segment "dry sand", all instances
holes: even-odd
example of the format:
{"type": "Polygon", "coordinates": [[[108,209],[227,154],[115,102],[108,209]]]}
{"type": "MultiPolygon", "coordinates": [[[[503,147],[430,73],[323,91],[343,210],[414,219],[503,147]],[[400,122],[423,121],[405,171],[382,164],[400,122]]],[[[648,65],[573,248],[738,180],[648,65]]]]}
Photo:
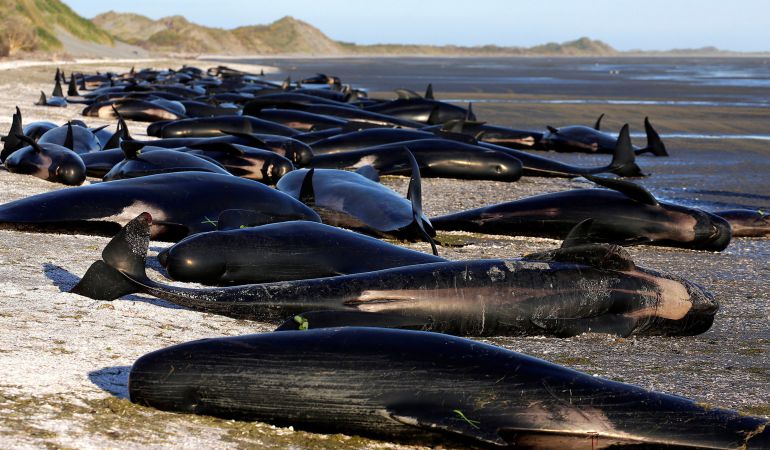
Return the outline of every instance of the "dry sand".
{"type": "MultiPolygon", "coordinates": [[[[126,448],[141,447],[394,448],[392,444],[349,436],[312,434],[266,425],[160,412],[127,402],[127,372],[134,359],[155,349],[198,338],[270,331],[274,324],[248,322],[188,311],[149,297],[136,295],[112,302],[102,302],[66,293],[94,260],[98,259],[107,238],[0,231],[0,430],[0,445],[5,448],[126,448]]],[[[497,338],[490,342],[584,371],[756,415],[770,415],[770,252],[767,239],[737,239],[722,254],[650,247],[629,249],[639,264],[680,274],[713,290],[723,305],[712,330],[702,335],[683,338],[615,338],[602,335],[585,335],[569,339],[543,338],[497,338]]],[[[449,180],[424,180],[425,212],[433,215],[538,193],[587,186],[583,181],[525,179],[516,183],[464,182],[449,180]]],[[[0,132],[7,132],[14,106],[20,105],[26,122],[42,120],[62,121],[79,116],[80,108],[74,104],[67,109],[33,107],[40,90],[51,90],[52,67],[0,71],[0,132]]],[[[510,257],[559,245],[555,240],[525,238],[487,237],[453,232],[439,238],[454,245],[440,248],[442,255],[454,259],[510,257]]],[[[63,187],[37,179],[0,171],[0,203],[63,187]]],[[[569,107],[545,106],[532,108],[532,114],[558,118],[563,124],[579,120],[569,107]]],[[[478,114],[494,122],[506,123],[513,112],[500,105],[479,107],[478,114]]],[[[406,178],[388,177],[384,183],[404,193],[406,178]]],[[[689,132],[687,120],[670,111],[668,121],[689,132]]],[[[142,137],[145,124],[129,123],[132,133],[142,137]]],[[[167,244],[151,243],[152,255],[167,244]]],[[[410,244],[413,248],[429,251],[426,244],[410,244]]],[[[752,150],[770,156],[766,149],[757,147],[752,150]]],[[[587,164],[595,159],[572,157],[587,164]]],[[[115,69],[128,69],[124,64],[114,63],[115,69]]],[[[107,122],[88,120],[96,126],[107,122]]],[[[670,148],[687,144],[672,142],[670,148]]]]}

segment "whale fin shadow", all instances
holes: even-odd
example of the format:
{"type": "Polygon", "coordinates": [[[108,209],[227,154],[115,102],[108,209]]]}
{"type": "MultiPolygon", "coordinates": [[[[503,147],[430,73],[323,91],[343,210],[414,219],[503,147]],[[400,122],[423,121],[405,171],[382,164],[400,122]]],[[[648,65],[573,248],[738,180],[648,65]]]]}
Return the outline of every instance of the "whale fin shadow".
{"type": "Polygon", "coordinates": [[[43,271],[46,277],[57,287],[58,287],[60,292],[68,292],[78,283],[79,279],[78,277],[60,266],[48,263],[43,263],[43,271]]]}
{"type": "Polygon", "coordinates": [[[118,398],[125,399],[129,399],[128,384],[128,379],[131,366],[111,366],[89,372],[88,377],[91,382],[98,387],[103,390],[118,398]]]}

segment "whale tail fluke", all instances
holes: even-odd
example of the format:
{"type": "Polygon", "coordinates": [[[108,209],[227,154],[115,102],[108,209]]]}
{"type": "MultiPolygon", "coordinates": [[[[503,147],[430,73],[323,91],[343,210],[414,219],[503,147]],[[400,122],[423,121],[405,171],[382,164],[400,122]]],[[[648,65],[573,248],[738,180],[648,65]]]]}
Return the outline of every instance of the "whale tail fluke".
{"type": "Polygon", "coordinates": [[[113,300],[122,296],[141,291],[141,286],[132,280],[147,280],[145,265],[150,237],[150,226],[152,222],[151,214],[144,212],[131,221],[107,244],[102,253],[102,259],[93,263],[81,280],[70,292],[100,300],[113,300]]]}
{"type": "Polygon", "coordinates": [[[635,161],[635,155],[633,147],[631,143],[630,133],[628,124],[625,124],[622,128],[618,137],[615,150],[610,166],[610,171],[615,174],[624,177],[643,177],[645,175],[635,161]]]}
{"type": "Polygon", "coordinates": [[[668,156],[668,154],[665,146],[656,130],[652,126],[648,117],[645,117],[644,123],[646,136],[647,136],[647,146],[639,151],[639,154],[649,152],[656,156],[668,156]]]}

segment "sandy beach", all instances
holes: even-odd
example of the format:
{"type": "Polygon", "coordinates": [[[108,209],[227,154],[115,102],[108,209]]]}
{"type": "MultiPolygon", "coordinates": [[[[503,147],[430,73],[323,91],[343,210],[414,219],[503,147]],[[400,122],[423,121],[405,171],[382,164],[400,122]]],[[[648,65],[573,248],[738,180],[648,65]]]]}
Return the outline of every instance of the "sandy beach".
{"type": "MultiPolygon", "coordinates": [[[[315,434],[262,424],[162,412],[132,404],[127,399],[127,375],[133,361],[149,351],[198,338],[269,332],[276,324],[250,322],[189,311],[140,294],[109,302],[96,301],[67,292],[99,256],[108,239],[81,235],[36,234],[0,230],[0,442],[3,448],[195,448],[414,448],[352,436],[315,434]]],[[[489,339],[491,343],[603,377],[691,398],[711,406],[735,409],[751,415],[770,416],[770,239],[738,238],[721,254],[640,245],[629,249],[638,265],[679,274],[710,289],[722,304],[713,328],[703,335],[679,338],[648,337],[623,339],[593,333],[567,339],[537,337],[489,339]]],[[[619,98],[620,91],[565,93],[474,91],[457,82],[457,88],[437,90],[438,98],[488,100],[473,105],[478,117],[495,124],[530,128],[592,122],[601,113],[607,113],[606,129],[616,129],[628,121],[639,131],[647,114],[661,133],[769,134],[770,108],[753,107],[678,106],[655,104],[555,104],[536,101],[557,98],[619,98]]],[[[640,181],[660,198],[703,207],[749,206],[770,209],[770,142],[753,139],[722,140],[666,139],[671,158],[639,157],[639,165],[653,176],[640,181]]],[[[426,178],[423,185],[424,210],[431,216],[542,193],[592,186],[585,180],[525,178],[515,183],[477,182],[426,178]]],[[[7,134],[15,106],[20,106],[25,122],[48,120],[60,123],[80,116],[80,104],[58,109],[33,106],[41,90],[50,93],[55,65],[4,66],[0,62],[0,133],[7,134]]],[[[510,258],[560,245],[558,240],[488,236],[457,232],[439,234],[441,255],[451,259],[510,258]]],[[[0,172],[0,203],[64,187],[32,177],[0,172]]],[[[213,61],[146,61],[79,62],[63,66],[68,75],[72,70],[125,70],[135,66],[175,67],[187,63],[207,68],[213,61]]],[[[277,79],[293,74],[311,75],[317,71],[303,60],[263,61],[265,72],[277,79]]],[[[607,156],[546,154],[552,158],[586,166],[606,163],[607,156]]],[[[639,90],[623,96],[648,99],[667,98],[667,88],[655,93],[639,90]]],[[[382,182],[405,194],[408,179],[388,176],[382,182]]],[[[226,61],[229,66],[258,73],[262,66],[226,61]]],[[[132,135],[144,138],[146,124],[129,122],[132,135]]],[[[163,279],[157,260],[149,258],[152,278],[163,279]]],[[[394,96],[374,81],[371,96],[394,96]]],[[[423,89],[423,80],[403,79],[404,87],[423,89]]],[[[352,61],[335,73],[345,80],[356,63],[352,61]]],[[[151,256],[169,244],[152,242],[151,256]]],[[[428,244],[403,244],[429,253],[428,244]]],[[[89,118],[88,125],[116,124],[89,118]]],[[[734,94],[736,87],[726,86],[723,98],[734,94]]],[[[334,69],[333,61],[316,62],[334,69]]]]}

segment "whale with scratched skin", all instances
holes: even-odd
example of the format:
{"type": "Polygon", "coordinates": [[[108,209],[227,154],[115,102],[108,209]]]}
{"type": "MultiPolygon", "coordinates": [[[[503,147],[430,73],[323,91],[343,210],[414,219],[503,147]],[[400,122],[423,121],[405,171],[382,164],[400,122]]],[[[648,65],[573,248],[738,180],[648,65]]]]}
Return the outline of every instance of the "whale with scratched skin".
{"type": "Polygon", "coordinates": [[[162,410],[215,416],[230,419],[264,422],[318,432],[356,434],[393,441],[429,445],[448,444],[492,447],[579,450],[585,449],[650,448],[767,449],[770,445],[769,420],[712,407],[681,397],[646,390],[641,387],[600,378],[493,345],[434,333],[374,328],[350,327],[319,330],[278,332],[199,340],[168,347],[142,356],[133,365],[128,379],[130,401],[162,410]]]}
{"type": "Polygon", "coordinates": [[[96,299],[110,300],[135,292],[145,293],[194,310],[250,320],[271,321],[289,320],[284,328],[297,325],[291,318],[300,315],[307,328],[357,325],[420,329],[467,336],[522,335],[546,335],[571,336],[590,331],[622,336],[637,335],[695,335],[709,330],[719,306],[712,295],[699,286],[678,277],[638,267],[621,247],[607,245],[578,245],[530,256],[524,259],[460,261],[413,265],[378,271],[315,279],[228,287],[199,289],[167,285],[149,279],[144,271],[152,221],[150,214],[143,213],[124,227],[104,249],[101,259],[91,266],[71,292],[96,299]]]}
{"type": "Polygon", "coordinates": [[[540,195],[435,217],[431,219],[435,229],[447,231],[466,231],[480,233],[544,237],[562,239],[579,223],[587,219],[593,219],[590,238],[595,242],[638,243],[714,251],[724,250],[729,244],[732,236],[730,224],[722,217],[702,210],[658,201],[640,185],[621,180],[584,176],[590,180],[609,189],[576,189],[560,192],[540,195]]]}

